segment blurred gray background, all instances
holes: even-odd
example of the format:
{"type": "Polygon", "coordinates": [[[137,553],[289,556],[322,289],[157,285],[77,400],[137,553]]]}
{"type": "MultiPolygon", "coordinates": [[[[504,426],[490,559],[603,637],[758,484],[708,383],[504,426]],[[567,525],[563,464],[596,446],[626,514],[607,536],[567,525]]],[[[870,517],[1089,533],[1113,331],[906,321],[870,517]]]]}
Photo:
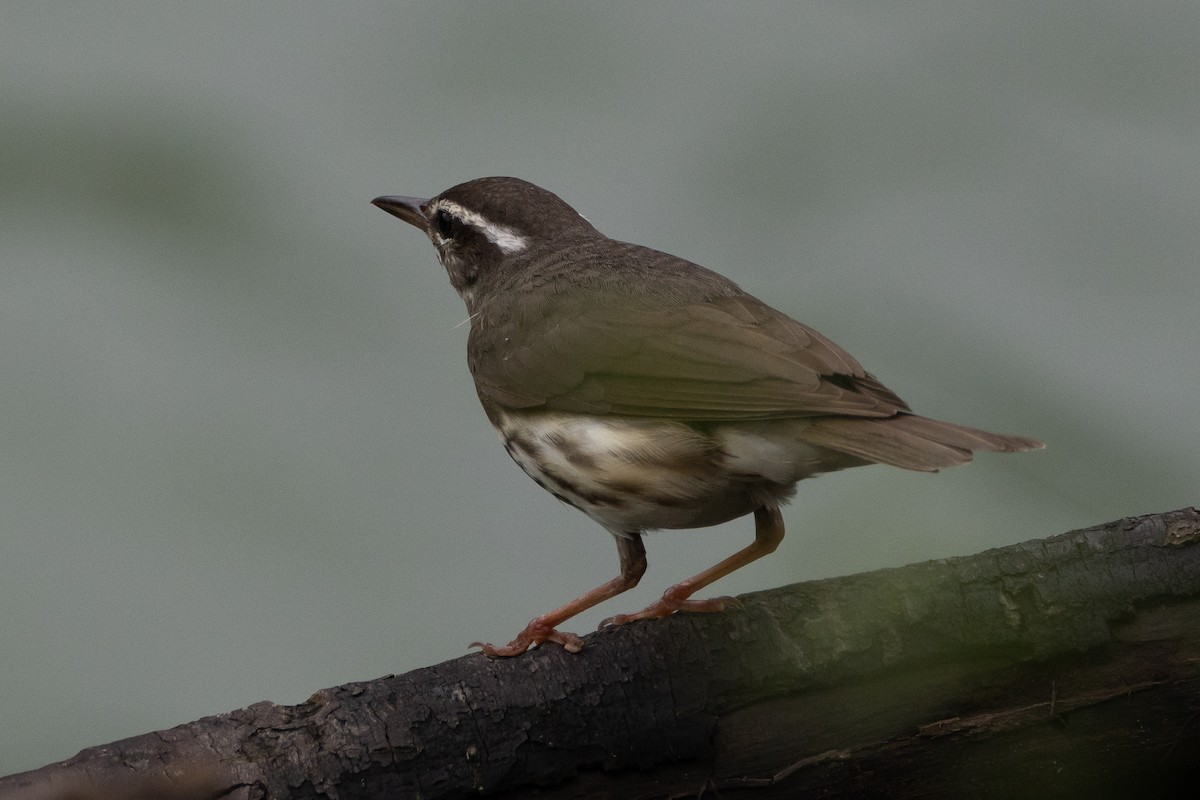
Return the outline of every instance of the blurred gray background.
{"type": "MultiPolygon", "coordinates": [[[[35,767],[93,745],[265,700],[297,704],[317,689],[457,658],[473,639],[507,642],[531,617],[616,574],[616,549],[600,527],[546,495],[509,462],[478,406],[465,363],[465,313],[423,236],[368,204],[379,193],[431,195],[473,176],[515,174],[555,190],[608,234],[664,249],[711,267],[842,344],[923,414],[1047,440],[1044,453],[982,457],[972,466],[930,477],[875,466],[802,484],[780,552],[714,587],[723,594],[967,553],[1131,515],[1177,508],[1198,501],[1200,406],[1200,5],[1194,2],[904,3],[276,3],[50,2],[5,3],[0,39],[0,774],[35,767]]],[[[750,541],[750,520],[649,537],[650,572],[637,591],[581,617],[573,630],[646,604],[666,587],[750,541]]]]}

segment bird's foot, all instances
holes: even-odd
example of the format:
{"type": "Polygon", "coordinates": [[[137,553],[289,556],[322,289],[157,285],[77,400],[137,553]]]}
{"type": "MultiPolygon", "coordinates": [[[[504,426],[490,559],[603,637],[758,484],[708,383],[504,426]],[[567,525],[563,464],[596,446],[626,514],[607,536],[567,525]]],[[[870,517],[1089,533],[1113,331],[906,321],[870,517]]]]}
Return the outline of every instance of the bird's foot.
{"type": "Polygon", "coordinates": [[[671,587],[661,598],[640,611],[632,614],[621,614],[603,620],[600,624],[599,628],[614,627],[638,620],[663,618],[680,611],[688,612],[707,613],[724,611],[728,608],[741,608],[742,604],[734,597],[722,596],[700,600],[689,599],[682,591],[691,587],[671,587]]]}
{"type": "Polygon", "coordinates": [[[548,621],[538,618],[531,621],[523,631],[506,646],[497,647],[489,643],[473,642],[470,647],[479,647],[484,655],[495,658],[516,656],[525,652],[532,646],[547,642],[554,642],[562,646],[567,652],[578,653],[584,646],[583,639],[574,633],[558,631],[548,621]]]}

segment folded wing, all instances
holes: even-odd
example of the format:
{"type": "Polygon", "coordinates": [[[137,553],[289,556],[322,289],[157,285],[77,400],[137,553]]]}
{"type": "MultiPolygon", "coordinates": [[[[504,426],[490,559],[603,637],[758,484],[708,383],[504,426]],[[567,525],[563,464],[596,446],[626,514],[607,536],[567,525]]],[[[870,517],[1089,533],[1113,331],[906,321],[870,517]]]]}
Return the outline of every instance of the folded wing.
{"type": "Polygon", "coordinates": [[[471,366],[481,392],[505,407],[666,418],[698,422],[752,420],[829,415],[888,417],[909,409],[907,405],[866,371],[853,357],[822,335],[746,294],[656,309],[632,306],[577,303],[564,310],[562,302],[532,310],[508,323],[514,335],[488,335],[494,352],[478,352],[471,366]],[[520,339],[520,347],[508,348],[508,341],[520,339]]]}

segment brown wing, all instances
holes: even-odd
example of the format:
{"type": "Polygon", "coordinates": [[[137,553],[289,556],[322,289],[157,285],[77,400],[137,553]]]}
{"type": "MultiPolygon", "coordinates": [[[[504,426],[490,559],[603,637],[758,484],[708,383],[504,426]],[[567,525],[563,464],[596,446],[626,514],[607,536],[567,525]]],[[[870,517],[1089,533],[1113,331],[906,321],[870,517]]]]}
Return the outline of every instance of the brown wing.
{"type": "Polygon", "coordinates": [[[824,336],[745,294],[652,310],[581,303],[551,305],[482,336],[472,330],[471,364],[480,392],[506,407],[668,418],[695,421],[747,420],[835,414],[868,417],[888,417],[909,407],[864,370],[854,358],[824,336]]]}

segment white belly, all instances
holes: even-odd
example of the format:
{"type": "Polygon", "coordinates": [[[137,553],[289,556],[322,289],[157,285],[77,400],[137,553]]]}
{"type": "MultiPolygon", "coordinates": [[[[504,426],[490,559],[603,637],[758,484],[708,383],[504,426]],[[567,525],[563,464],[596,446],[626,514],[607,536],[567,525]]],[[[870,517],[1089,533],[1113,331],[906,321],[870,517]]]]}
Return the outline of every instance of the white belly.
{"type": "Polygon", "coordinates": [[[496,421],[507,451],[526,473],[561,500],[580,509],[611,531],[621,532],[663,528],[688,528],[712,525],[747,514],[766,502],[780,503],[789,497],[796,481],[821,469],[829,453],[790,436],[786,426],[807,424],[800,420],[715,426],[706,432],[675,422],[646,419],[593,417],[560,413],[519,414],[501,413],[496,421]]]}

